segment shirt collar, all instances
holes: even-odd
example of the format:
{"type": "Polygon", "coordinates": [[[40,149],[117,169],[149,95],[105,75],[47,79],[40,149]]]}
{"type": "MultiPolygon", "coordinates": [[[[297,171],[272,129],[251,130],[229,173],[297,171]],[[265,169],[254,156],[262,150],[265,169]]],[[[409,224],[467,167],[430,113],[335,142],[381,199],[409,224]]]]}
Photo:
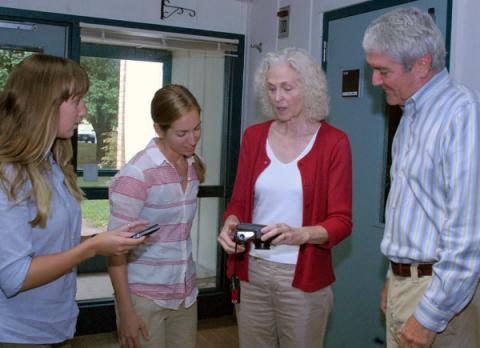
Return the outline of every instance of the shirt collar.
{"type": "MultiPolygon", "coordinates": [[[[164,156],[164,155],[157,146],[156,141],[157,138],[152,138],[148,144],[145,149],[146,154],[150,157],[152,161],[155,165],[159,166],[165,163],[167,163],[172,166],[174,165],[164,156]]],[[[187,158],[187,162],[189,166],[193,164],[194,162],[194,156],[191,156],[187,158]]]]}
{"type": "Polygon", "coordinates": [[[413,110],[417,110],[423,106],[425,102],[430,101],[433,94],[437,93],[439,87],[449,82],[449,77],[448,72],[446,68],[445,68],[436,74],[424,85],[411,97],[407,101],[405,104],[406,108],[408,103],[413,106],[413,110]]]}

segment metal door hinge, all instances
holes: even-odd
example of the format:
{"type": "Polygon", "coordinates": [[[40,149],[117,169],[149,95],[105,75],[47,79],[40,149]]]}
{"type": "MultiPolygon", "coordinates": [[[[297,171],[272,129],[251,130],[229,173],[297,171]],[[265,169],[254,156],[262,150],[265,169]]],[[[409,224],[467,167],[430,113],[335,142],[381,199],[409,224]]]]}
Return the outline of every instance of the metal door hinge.
{"type": "Polygon", "coordinates": [[[327,61],[327,41],[324,40],[322,44],[322,62],[324,65],[327,61]]]}

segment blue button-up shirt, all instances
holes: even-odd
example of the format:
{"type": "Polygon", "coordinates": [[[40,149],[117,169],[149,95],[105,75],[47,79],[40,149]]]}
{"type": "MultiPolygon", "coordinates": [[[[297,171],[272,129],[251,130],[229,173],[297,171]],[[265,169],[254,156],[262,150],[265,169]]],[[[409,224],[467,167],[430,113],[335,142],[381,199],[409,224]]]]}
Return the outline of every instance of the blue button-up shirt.
{"type": "MultiPolygon", "coordinates": [[[[40,344],[60,342],[72,337],[74,334],[78,309],[75,301],[76,287],[76,274],[74,270],[48,284],[22,292],[20,290],[28,272],[33,257],[61,252],[76,246],[80,241],[81,215],[79,203],[73,198],[64,184],[64,176],[57,164],[51,159],[52,169],[48,175],[52,186],[52,201],[46,228],[33,227],[28,223],[37,215],[35,201],[29,199],[16,203],[8,199],[4,191],[0,189],[0,342],[40,344]]],[[[29,181],[20,193],[20,198],[31,190],[31,183],[29,181]]]]}
{"type": "Polygon", "coordinates": [[[382,252],[392,261],[403,263],[434,262],[433,277],[415,311],[415,317],[425,327],[438,332],[444,330],[449,320],[466,306],[472,297],[479,279],[480,264],[480,98],[475,92],[454,83],[448,75],[447,70],[442,70],[405,103],[403,116],[393,141],[392,152],[393,161],[391,171],[392,184],[387,203],[385,232],[381,245],[382,252]]]}

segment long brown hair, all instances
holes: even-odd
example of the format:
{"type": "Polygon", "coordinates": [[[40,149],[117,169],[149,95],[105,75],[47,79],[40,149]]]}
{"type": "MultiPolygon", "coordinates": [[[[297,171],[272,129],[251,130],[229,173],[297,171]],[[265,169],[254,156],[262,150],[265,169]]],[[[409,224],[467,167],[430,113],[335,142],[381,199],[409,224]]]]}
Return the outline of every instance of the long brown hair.
{"type": "MultiPolygon", "coordinates": [[[[167,131],[175,121],[181,118],[185,114],[194,109],[200,114],[201,113],[201,109],[196,99],[188,89],[182,85],[170,84],[158,90],[153,97],[151,104],[151,115],[154,122],[158,124],[163,131],[167,131]]],[[[200,182],[204,182],[206,169],[204,164],[196,154],[194,154],[194,167],[200,182]]]]}
{"type": "Polygon", "coordinates": [[[71,97],[85,95],[89,87],[89,81],[85,70],[72,60],[43,54],[34,54],[15,66],[11,72],[0,96],[0,186],[11,200],[18,202],[25,199],[34,199],[37,207],[37,216],[29,223],[33,226],[45,227],[50,209],[52,190],[47,176],[50,169],[48,157],[51,153],[65,175],[65,183],[70,192],[79,202],[82,198],[82,193],[76,182],[76,177],[71,161],[73,154],[71,139],[57,139],[59,109],[62,103],[71,97]],[[31,190],[20,197],[19,193],[24,189],[27,181],[31,181],[31,190]]]}

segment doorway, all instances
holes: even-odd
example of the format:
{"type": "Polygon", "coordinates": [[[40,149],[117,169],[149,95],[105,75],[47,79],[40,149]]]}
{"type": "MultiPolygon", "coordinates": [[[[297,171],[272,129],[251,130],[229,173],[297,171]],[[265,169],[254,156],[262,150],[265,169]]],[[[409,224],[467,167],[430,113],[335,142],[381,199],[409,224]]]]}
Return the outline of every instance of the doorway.
{"type": "Polygon", "coordinates": [[[323,63],[329,85],[331,101],[330,123],[346,132],[351,142],[353,161],[353,232],[351,238],[334,249],[334,258],[337,280],[334,286],[335,298],[335,306],[327,334],[326,347],[367,347],[384,346],[385,338],[384,320],[379,308],[380,295],[387,270],[387,264],[379,249],[384,227],[383,219],[385,200],[388,190],[388,152],[400,115],[386,107],[382,90],[371,85],[371,70],[366,63],[364,54],[361,44],[364,31],[371,20],[396,7],[415,6],[434,15],[437,24],[444,35],[448,48],[451,14],[451,0],[420,0],[416,1],[391,1],[387,2],[371,1],[325,13],[323,33],[325,54],[323,63]],[[358,89],[345,91],[346,84],[342,86],[343,76],[358,73],[359,77],[358,89]]]}
{"type": "Polygon", "coordinates": [[[11,20],[0,17],[0,86],[3,86],[11,70],[15,65],[28,56],[35,53],[45,53],[65,57],[67,56],[67,41],[69,30],[69,26],[40,23],[34,23],[30,21],[16,20],[11,20]]]}

